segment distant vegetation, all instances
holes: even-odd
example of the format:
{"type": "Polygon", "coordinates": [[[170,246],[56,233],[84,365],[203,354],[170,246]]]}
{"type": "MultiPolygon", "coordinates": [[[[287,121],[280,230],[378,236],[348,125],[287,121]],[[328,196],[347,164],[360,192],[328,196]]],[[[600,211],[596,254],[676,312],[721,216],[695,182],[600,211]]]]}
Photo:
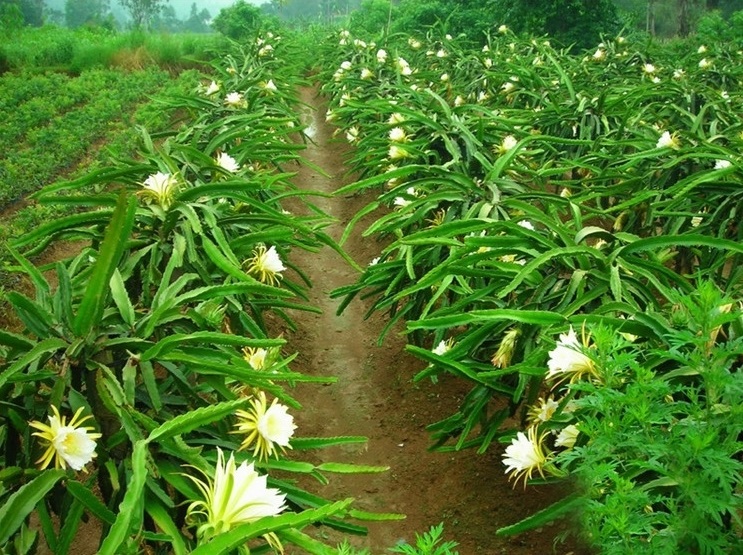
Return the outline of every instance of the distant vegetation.
{"type": "Polygon", "coordinates": [[[76,74],[87,69],[99,67],[118,67],[126,69],[140,69],[154,64],[169,70],[191,67],[200,61],[210,60],[214,51],[224,39],[218,35],[144,33],[140,31],[117,32],[98,27],[84,27],[72,30],[51,26],[45,26],[40,28],[27,28],[14,31],[11,39],[0,45],[0,72],[26,70],[57,70],[76,74]]]}
{"type": "Polygon", "coordinates": [[[214,14],[197,2],[193,2],[188,16],[179,18],[175,8],[165,0],[67,0],[0,0],[0,28],[7,29],[26,25],[35,26],[50,24],[75,28],[82,26],[99,26],[112,30],[131,27],[173,32],[206,33],[211,32],[209,24],[214,14]]]}
{"type": "Polygon", "coordinates": [[[623,29],[626,34],[634,31],[665,38],[701,33],[713,38],[724,37],[727,41],[743,35],[743,17],[735,16],[736,12],[743,11],[743,0],[269,0],[258,7],[241,0],[215,14],[198,2],[192,2],[188,17],[180,16],[166,0],[64,0],[62,10],[60,1],[30,0],[0,0],[0,33],[6,34],[25,26],[41,26],[51,24],[73,28],[102,28],[112,32],[132,28],[171,33],[221,33],[236,40],[257,30],[284,25],[306,29],[311,26],[328,25],[348,27],[353,31],[378,36],[418,31],[440,25],[446,33],[466,37],[479,44],[504,23],[518,35],[548,35],[563,45],[578,49],[594,47],[602,38],[623,29]]]}
{"type": "Polygon", "coordinates": [[[272,0],[258,8],[239,0],[233,6],[222,10],[213,21],[212,28],[233,38],[239,38],[257,28],[283,23],[306,30],[312,27],[331,25],[346,27],[353,32],[379,37],[419,32],[437,27],[449,34],[467,38],[476,43],[484,44],[487,36],[495,34],[500,25],[506,25],[518,35],[548,35],[559,43],[577,49],[595,47],[605,37],[619,32],[644,34],[650,37],[669,38],[697,33],[704,40],[743,38],[743,16],[735,15],[743,11],[743,0],[444,0],[336,0],[272,0]]]}
{"type": "Polygon", "coordinates": [[[501,24],[505,24],[518,33],[548,34],[566,44],[593,45],[600,41],[600,34],[610,34],[619,29],[642,31],[662,37],[693,34],[700,24],[712,14],[726,22],[735,11],[743,10],[743,0],[400,0],[392,2],[384,0],[272,0],[260,6],[264,14],[295,23],[347,24],[349,19],[356,30],[371,33],[420,31],[422,27],[444,22],[448,33],[455,34],[463,33],[476,40],[481,40],[485,32],[491,32],[501,24]]]}

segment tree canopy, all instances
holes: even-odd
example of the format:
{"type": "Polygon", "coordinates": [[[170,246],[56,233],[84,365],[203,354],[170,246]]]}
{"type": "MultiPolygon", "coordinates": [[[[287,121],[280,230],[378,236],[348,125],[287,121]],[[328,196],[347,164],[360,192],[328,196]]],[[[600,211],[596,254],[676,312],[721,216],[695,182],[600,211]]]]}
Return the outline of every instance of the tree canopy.
{"type": "Polygon", "coordinates": [[[166,4],[168,0],[119,0],[119,2],[129,13],[132,19],[132,24],[134,28],[147,28],[152,20],[161,10],[166,4]]]}
{"type": "Polygon", "coordinates": [[[517,32],[525,32],[538,35],[546,33],[567,45],[574,45],[579,48],[585,48],[597,44],[601,39],[601,35],[615,33],[621,26],[616,6],[612,0],[511,0],[507,2],[493,2],[502,21],[517,32]]]}
{"type": "Polygon", "coordinates": [[[260,7],[261,11],[288,21],[299,22],[338,23],[366,33],[384,32],[390,19],[391,32],[420,32],[430,25],[443,24],[448,32],[454,35],[463,34],[476,41],[481,41],[487,33],[493,33],[502,23],[518,33],[548,34],[565,46],[586,47],[597,44],[603,35],[610,35],[622,29],[642,31],[667,37],[694,32],[702,21],[716,12],[726,22],[735,11],[743,10],[743,0],[294,0],[269,0],[260,7]]]}
{"type": "Polygon", "coordinates": [[[109,5],[108,0],[66,0],[64,13],[67,26],[73,28],[92,23],[95,24],[101,24],[106,15],[109,13],[109,5]]]}
{"type": "Polygon", "coordinates": [[[239,40],[248,36],[252,35],[254,30],[258,27],[261,20],[261,10],[254,6],[246,3],[244,0],[239,0],[230,7],[222,9],[212,22],[212,27],[219,32],[235,40],[239,40]]]}
{"type": "Polygon", "coordinates": [[[5,29],[26,25],[39,26],[43,24],[43,14],[44,0],[0,0],[0,24],[5,29]]]}

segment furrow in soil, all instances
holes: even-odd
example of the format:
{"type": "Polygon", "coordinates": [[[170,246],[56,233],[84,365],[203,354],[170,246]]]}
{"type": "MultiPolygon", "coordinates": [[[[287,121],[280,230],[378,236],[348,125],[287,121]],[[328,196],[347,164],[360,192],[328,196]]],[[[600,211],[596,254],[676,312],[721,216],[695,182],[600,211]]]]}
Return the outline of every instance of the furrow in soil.
{"type": "MultiPolygon", "coordinates": [[[[306,374],[337,377],[337,382],[330,385],[299,385],[293,392],[304,408],[296,417],[298,437],[366,435],[368,443],[327,450],[314,454],[292,453],[288,456],[317,463],[328,461],[387,466],[388,472],[362,475],[329,475],[330,485],[308,481],[301,484],[308,489],[330,499],[355,498],[358,509],[408,515],[405,520],[368,524],[369,535],[351,542],[378,555],[402,539],[414,542],[414,532],[424,532],[431,526],[445,521],[445,537],[458,541],[460,555],[552,553],[552,534],[538,533],[516,539],[495,538],[496,528],[509,524],[546,505],[547,498],[510,487],[497,454],[478,455],[473,451],[438,453],[428,451],[430,440],[424,427],[453,413],[470,386],[447,377],[437,384],[427,383],[414,384],[411,379],[423,366],[404,351],[405,341],[399,329],[390,333],[381,347],[376,342],[385,322],[385,314],[364,318],[370,303],[356,298],[340,315],[336,314],[339,300],[329,298],[330,291],[355,281],[359,274],[336,253],[327,247],[316,253],[293,250],[290,259],[311,278],[310,303],[322,310],[322,314],[292,311],[298,330],[278,329],[288,341],[288,353],[299,353],[291,368],[306,374]]],[[[324,121],[326,106],[314,87],[300,90],[308,144],[303,156],[327,175],[320,174],[309,165],[300,165],[293,183],[300,188],[328,195],[354,179],[344,164],[351,148],[333,137],[334,129],[324,121]]],[[[371,193],[329,197],[313,197],[312,202],[336,220],[326,231],[337,241],[351,217],[375,197],[371,193]]],[[[358,225],[343,247],[362,268],[381,251],[383,244],[360,234],[374,216],[358,225]]],[[[334,543],[343,537],[321,531],[324,540],[334,543]]]]}

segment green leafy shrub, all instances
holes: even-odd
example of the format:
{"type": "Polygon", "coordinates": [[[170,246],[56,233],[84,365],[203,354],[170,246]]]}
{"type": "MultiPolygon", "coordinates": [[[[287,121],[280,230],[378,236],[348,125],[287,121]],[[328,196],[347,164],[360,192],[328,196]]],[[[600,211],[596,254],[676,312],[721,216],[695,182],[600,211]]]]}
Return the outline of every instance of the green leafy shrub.
{"type": "Polygon", "coordinates": [[[4,74],[11,69],[10,61],[4,49],[0,48],[0,75],[4,74]]]}
{"type": "Polygon", "coordinates": [[[727,18],[723,18],[719,11],[713,11],[704,14],[699,20],[697,26],[697,38],[704,44],[714,44],[720,41],[728,42],[739,45],[743,42],[743,11],[738,11],[734,12],[727,18]]]}
{"type": "Polygon", "coordinates": [[[642,318],[661,332],[660,341],[642,342],[631,336],[624,337],[598,329],[594,334],[596,363],[602,376],[602,384],[577,382],[567,387],[570,411],[557,412],[556,419],[571,422],[580,430],[574,447],[557,455],[555,465],[568,470],[578,481],[585,500],[579,527],[584,538],[603,553],[621,553],[630,550],[646,553],[731,553],[739,543],[741,469],[739,436],[743,387],[738,360],[742,351],[740,308],[722,296],[716,286],[706,282],[690,295],[677,295],[668,313],[652,311],[642,318]]]}
{"type": "Polygon", "coordinates": [[[13,156],[3,161],[0,176],[0,199],[8,202],[41,187],[62,171],[67,171],[83,157],[90,145],[105,135],[112,125],[123,116],[122,110],[130,110],[145,99],[147,94],[156,92],[170,77],[160,70],[148,70],[132,73],[109,70],[92,70],[75,79],[55,74],[43,76],[27,77],[6,76],[2,81],[9,92],[9,99],[15,97],[16,103],[9,102],[5,109],[9,126],[0,133],[0,140],[7,152],[13,152],[13,156]],[[44,95],[53,89],[55,93],[52,97],[44,95]]]}
{"type": "MultiPolygon", "coordinates": [[[[390,553],[397,553],[407,555],[458,555],[458,552],[453,550],[458,544],[452,541],[443,542],[441,536],[443,532],[443,523],[436,526],[432,526],[429,531],[422,534],[416,534],[416,541],[414,545],[402,541],[393,547],[387,550],[390,553]]],[[[336,555],[370,555],[368,550],[359,551],[354,549],[345,541],[336,551],[336,555]]]]}
{"type": "Polygon", "coordinates": [[[261,24],[261,13],[259,9],[247,3],[243,0],[239,0],[229,8],[222,9],[212,22],[212,27],[219,32],[228,37],[234,40],[243,40],[250,36],[253,36],[261,24]]]}
{"type": "Polygon", "coordinates": [[[485,7],[481,3],[464,0],[460,0],[453,2],[429,2],[417,0],[402,0],[397,7],[393,22],[394,31],[410,35],[421,33],[426,33],[428,29],[441,25],[449,33],[455,36],[465,37],[474,44],[482,44],[487,34],[497,27],[492,7],[485,7]]]}
{"type": "Polygon", "coordinates": [[[355,33],[366,34],[373,36],[380,34],[386,29],[390,20],[391,11],[396,14],[397,11],[394,6],[384,0],[364,0],[358,9],[352,12],[349,21],[349,29],[355,33]]]}
{"type": "Polygon", "coordinates": [[[408,555],[458,555],[458,552],[454,550],[458,543],[452,541],[442,542],[443,523],[436,526],[431,527],[429,531],[423,534],[416,534],[416,542],[414,546],[406,543],[400,544],[389,550],[390,552],[408,555]]]}
{"type": "Polygon", "coordinates": [[[0,23],[3,33],[9,34],[21,29],[24,25],[24,15],[19,5],[13,2],[4,2],[0,7],[0,23]]]}
{"type": "Polygon", "coordinates": [[[220,39],[215,35],[181,35],[174,37],[168,35],[148,34],[137,31],[118,33],[98,27],[81,27],[73,30],[49,26],[39,28],[27,28],[16,33],[13,42],[4,46],[9,68],[18,71],[30,71],[37,69],[60,71],[78,74],[88,69],[103,67],[122,67],[126,69],[140,69],[154,64],[169,69],[191,67],[199,61],[206,64],[220,44],[220,39]],[[132,57],[137,62],[132,64],[132,57]]]}
{"type": "Polygon", "coordinates": [[[70,63],[73,59],[75,48],[73,36],[64,36],[59,40],[45,46],[38,51],[34,57],[34,64],[40,67],[55,67],[64,66],[70,63]]]}
{"type": "Polygon", "coordinates": [[[499,19],[517,32],[524,32],[535,35],[547,34],[567,46],[572,46],[577,50],[591,47],[600,41],[601,36],[615,34],[620,28],[615,4],[609,0],[581,0],[538,2],[533,0],[519,0],[515,2],[503,2],[496,8],[499,19]]]}

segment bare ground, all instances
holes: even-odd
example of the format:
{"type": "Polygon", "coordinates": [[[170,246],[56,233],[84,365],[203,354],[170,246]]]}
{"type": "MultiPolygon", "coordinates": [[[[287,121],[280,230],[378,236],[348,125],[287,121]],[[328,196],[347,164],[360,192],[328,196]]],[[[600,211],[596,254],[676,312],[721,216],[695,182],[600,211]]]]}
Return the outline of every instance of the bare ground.
{"type": "MultiPolygon", "coordinates": [[[[470,386],[452,377],[435,384],[429,382],[414,384],[411,379],[422,367],[422,363],[404,352],[405,340],[399,332],[390,333],[381,348],[376,341],[385,322],[383,314],[364,319],[369,304],[356,298],[341,315],[336,315],[338,301],[329,298],[329,291],[356,280],[357,273],[328,247],[318,253],[292,252],[292,262],[303,268],[313,282],[310,301],[324,311],[320,314],[295,312],[298,331],[282,330],[290,351],[299,353],[293,369],[315,375],[337,376],[339,382],[328,386],[309,385],[297,388],[296,395],[306,408],[297,417],[299,436],[363,435],[369,438],[367,446],[323,451],[322,456],[340,462],[390,466],[390,471],[381,474],[332,476],[330,485],[313,484],[310,490],[333,499],[356,497],[359,508],[382,512],[400,512],[408,516],[405,520],[369,524],[369,535],[354,544],[378,554],[402,539],[414,541],[414,532],[424,532],[432,525],[445,522],[445,538],[457,541],[461,555],[577,553],[575,549],[562,544],[553,548],[553,539],[558,529],[550,527],[512,538],[495,537],[495,529],[520,520],[559,498],[557,491],[533,488],[514,490],[506,478],[497,447],[480,456],[471,451],[448,453],[430,452],[426,426],[454,412],[470,386]]],[[[332,138],[333,128],[323,121],[326,107],[314,88],[301,89],[302,101],[307,104],[308,135],[313,139],[303,155],[331,177],[322,176],[308,167],[301,167],[294,183],[301,188],[330,193],[353,180],[343,163],[350,147],[332,138]]],[[[315,203],[338,221],[328,232],[337,241],[350,218],[373,198],[362,195],[318,199],[315,203]]],[[[363,267],[382,249],[374,239],[362,238],[363,221],[343,247],[363,267]]]]}

